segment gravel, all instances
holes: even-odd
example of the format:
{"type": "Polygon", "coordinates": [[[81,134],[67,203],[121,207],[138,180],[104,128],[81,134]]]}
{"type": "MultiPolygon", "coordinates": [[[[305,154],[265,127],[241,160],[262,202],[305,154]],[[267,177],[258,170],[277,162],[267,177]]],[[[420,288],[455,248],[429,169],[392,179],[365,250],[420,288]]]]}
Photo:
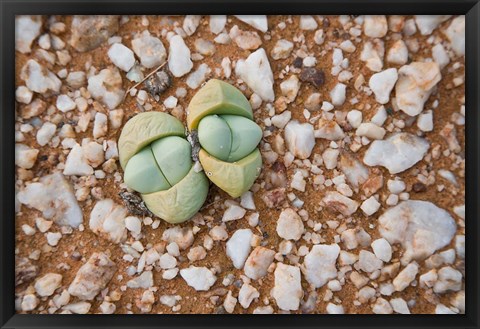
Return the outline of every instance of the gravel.
{"type": "MultiPolygon", "coordinates": [[[[441,15],[281,16],[250,15],[124,16],[17,16],[15,22],[18,77],[15,88],[15,197],[17,254],[15,258],[16,307],[19,313],[83,314],[230,313],[279,314],[288,313],[465,314],[465,124],[465,17],[441,15]],[[248,192],[234,199],[212,186],[206,203],[189,221],[176,225],[167,224],[148,211],[139,194],[127,190],[118,160],[117,138],[125,122],[139,112],[164,111],[184,121],[189,113],[188,102],[198,88],[211,78],[227,80],[244,94],[263,133],[259,148],[262,155],[262,172],[248,192]]],[[[202,172],[201,163],[195,162],[195,172],[202,172]]]]}

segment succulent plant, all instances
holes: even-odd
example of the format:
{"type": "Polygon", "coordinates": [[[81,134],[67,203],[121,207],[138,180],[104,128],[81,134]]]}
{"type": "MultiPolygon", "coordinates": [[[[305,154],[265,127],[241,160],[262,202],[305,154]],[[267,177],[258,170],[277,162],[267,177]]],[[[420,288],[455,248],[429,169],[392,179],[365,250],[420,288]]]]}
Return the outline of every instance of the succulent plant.
{"type": "Polygon", "coordinates": [[[262,137],[262,130],[253,120],[253,114],[250,104],[244,95],[232,85],[216,79],[211,79],[193,97],[188,107],[187,126],[190,131],[197,131],[199,142],[202,148],[199,153],[199,159],[208,177],[213,183],[233,197],[238,197],[249,190],[260,173],[262,165],[261,155],[257,147],[262,137]]]}
{"type": "Polygon", "coordinates": [[[191,99],[187,120],[188,127],[191,132],[192,144],[196,147],[194,160],[198,158],[205,172],[196,172],[192,159],[192,146],[186,139],[185,130],[181,122],[169,114],[158,112],[150,112],[138,114],[126,123],[121,133],[118,143],[120,163],[124,171],[124,181],[129,188],[140,193],[143,200],[149,211],[170,223],[180,223],[189,219],[200,209],[207,197],[209,184],[207,177],[216,185],[233,197],[238,197],[249,190],[260,173],[262,162],[261,154],[257,147],[262,137],[262,130],[253,120],[253,113],[249,102],[241,92],[230,84],[212,79],[191,99]],[[198,143],[202,148],[198,152],[198,143]]]}
{"type": "Polygon", "coordinates": [[[158,112],[148,112],[136,115],[125,124],[118,142],[120,163],[124,171],[124,180],[128,187],[140,193],[148,209],[157,216],[171,223],[179,223],[189,219],[200,209],[207,197],[209,184],[204,172],[195,172],[191,155],[191,146],[185,138],[185,130],[181,122],[169,114],[158,112]]]}

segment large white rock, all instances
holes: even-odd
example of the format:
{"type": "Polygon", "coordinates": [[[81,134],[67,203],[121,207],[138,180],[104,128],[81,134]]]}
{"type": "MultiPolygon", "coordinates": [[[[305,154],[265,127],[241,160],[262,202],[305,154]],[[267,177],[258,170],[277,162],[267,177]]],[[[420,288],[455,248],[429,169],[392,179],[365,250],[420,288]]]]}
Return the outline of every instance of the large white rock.
{"type": "Polygon", "coordinates": [[[167,55],[166,50],[161,40],[154,36],[150,35],[149,31],[145,30],[139,35],[135,37],[132,41],[132,48],[135,53],[140,59],[142,65],[147,68],[152,68],[156,67],[160,65],[166,61],[167,55]]]}
{"type": "Polygon", "coordinates": [[[271,124],[280,129],[284,129],[286,125],[290,122],[291,118],[291,111],[285,110],[287,111],[284,111],[280,114],[274,115],[271,119],[271,124]]]}
{"type": "Polygon", "coordinates": [[[331,245],[314,245],[309,253],[305,257],[304,262],[305,272],[305,277],[308,282],[316,288],[323,287],[329,280],[337,277],[336,261],[340,252],[340,247],[336,244],[331,245]]]}
{"type": "Polygon", "coordinates": [[[97,112],[95,115],[93,130],[93,137],[96,139],[103,137],[107,134],[108,128],[108,119],[105,113],[97,112]]]}
{"type": "Polygon", "coordinates": [[[245,275],[254,280],[256,280],[266,275],[268,268],[274,260],[275,251],[261,246],[257,246],[251,253],[248,257],[245,263],[244,268],[245,275]]]}
{"type": "Polygon", "coordinates": [[[347,197],[335,191],[329,191],[323,199],[322,201],[325,205],[325,206],[330,208],[344,215],[345,216],[349,216],[356,212],[359,206],[358,202],[347,197]]]}
{"type": "Polygon", "coordinates": [[[382,268],[383,264],[383,262],[379,259],[372,253],[368,251],[364,250],[361,250],[359,254],[358,268],[365,272],[369,273],[373,272],[382,268]]]}
{"type": "Polygon", "coordinates": [[[281,83],[280,84],[280,88],[283,96],[285,96],[288,102],[289,103],[293,102],[297,96],[298,93],[300,88],[300,82],[297,76],[298,75],[292,75],[287,79],[286,79],[281,83]]]}
{"type": "Polygon", "coordinates": [[[191,56],[190,50],[186,44],[181,36],[175,34],[170,40],[168,60],[168,64],[170,72],[176,77],[181,77],[190,72],[193,67],[193,62],[191,61],[190,54],[191,56]]]}
{"type": "Polygon", "coordinates": [[[65,312],[65,314],[87,314],[92,306],[91,303],[87,302],[78,302],[74,303],[71,303],[67,305],[65,305],[62,309],[62,313],[65,312]]]}
{"type": "Polygon", "coordinates": [[[39,151],[39,150],[30,147],[24,144],[19,143],[15,143],[15,165],[21,167],[19,168],[27,169],[31,169],[35,164],[39,151]]]}
{"type": "Polygon", "coordinates": [[[27,88],[32,91],[43,94],[49,91],[56,92],[58,93],[60,91],[61,83],[60,79],[52,72],[43,66],[33,59],[29,59],[26,64],[22,68],[20,74],[20,78],[25,81],[27,88]]]}
{"type": "Polygon", "coordinates": [[[21,191],[17,194],[18,201],[23,204],[41,211],[44,218],[51,219],[59,225],[64,225],[76,228],[83,222],[83,215],[75,197],[74,192],[72,187],[62,174],[57,172],[53,174],[43,177],[37,182],[27,185],[25,189],[21,191]]]}
{"type": "Polygon", "coordinates": [[[395,278],[392,282],[393,285],[396,291],[402,291],[408,287],[415,278],[418,273],[419,267],[417,263],[415,262],[411,262],[413,263],[408,264],[395,278]]]}
{"type": "Polygon", "coordinates": [[[381,205],[374,196],[371,196],[371,197],[365,200],[360,207],[364,213],[368,216],[370,216],[377,212],[379,209],[381,205]]]}
{"type": "Polygon", "coordinates": [[[362,184],[366,182],[369,177],[369,171],[367,167],[363,165],[361,161],[360,161],[352,154],[343,150],[340,155],[339,167],[345,176],[347,180],[355,189],[359,188],[362,184]]]}
{"type": "Polygon", "coordinates": [[[318,26],[318,24],[313,16],[309,15],[301,15],[300,18],[300,29],[303,30],[315,30],[318,26]]]}
{"type": "Polygon", "coordinates": [[[340,151],[337,149],[328,148],[323,152],[322,156],[323,162],[326,168],[330,170],[336,168],[336,167],[338,163],[338,158],[340,151]]]}
{"type": "Polygon", "coordinates": [[[227,19],[226,15],[211,15],[210,18],[209,23],[210,31],[215,34],[219,34],[224,29],[227,19]]]}
{"type": "Polygon", "coordinates": [[[127,72],[132,68],[135,63],[134,52],[124,45],[120,43],[114,43],[107,52],[108,56],[114,65],[126,72],[127,72]]]}
{"type": "Polygon", "coordinates": [[[430,256],[437,250],[449,244],[453,237],[456,231],[456,223],[449,213],[428,201],[408,200],[401,203],[394,207],[387,210],[384,214],[379,217],[379,231],[382,237],[386,239],[390,244],[400,243],[405,250],[402,259],[402,263],[407,263],[413,260],[422,260],[430,256]]]}
{"type": "Polygon", "coordinates": [[[63,173],[64,175],[68,175],[85,176],[92,175],[94,172],[93,168],[90,166],[84,153],[84,150],[77,142],[68,155],[65,163],[65,167],[63,173]]]}
{"type": "Polygon", "coordinates": [[[400,298],[394,298],[390,300],[390,303],[392,307],[394,312],[401,314],[410,314],[410,311],[407,303],[404,299],[400,298]]]}
{"type": "Polygon", "coordinates": [[[389,102],[390,98],[390,94],[398,78],[397,70],[395,68],[391,68],[372,75],[369,81],[369,86],[375,95],[376,101],[381,104],[385,104],[389,102]]]}
{"type": "Polygon", "coordinates": [[[225,222],[236,220],[243,218],[246,213],[246,210],[238,205],[232,204],[225,211],[222,218],[222,221],[225,222]]]}
{"type": "Polygon", "coordinates": [[[242,269],[249,254],[251,249],[251,241],[253,234],[250,229],[239,229],[233,234],[231,238],[227,241],[226,246],[226,253],[228,257],[232,260],[234,266],[238,269],[242,269]]]}
{"type": "Polygon", "coordinates": [[[202,15],[186,15],[183,22],[183,29],[188,36],[190,36],[194,34],[200,23],[202,15]]]}
{"type": "Polygon", "coordinates": [[[274,80],[273,75],[267,55],[264,49],[261,48],[250,54],[246,60],[238,60],[235,69],[236,75],[241,79],[259,96],[265,101],[273,102],[275,98],[273,87],[274,80]]]}
{"type": "Polygon", "coordinates": [[[25,104],[30,104],[32,100],[33,94],[34,93],[27,88],[28,87],[22,86],[18,86],[15,93],[16,100],[17,102],[25,104]]]}
{"type": "Polygon", "coordinates": [[[236,25],[231,28],[229,33],[229,37],[237,44],[237,46],[245,50],[254,50],[258,48],[262,43],[261,39],[257,32],[253,31],[246,31],[240,30],[238,26],[236,25]]]}
{"type": "Polygon", "coordinates": [[[451,47],[459,57],[465,55],[465,15],[461,15],[454,18],[448,28],[444,32],[451,44],[451,47]]]}
{"type": "Polygon", "coordinates": [[[282,238],[288,240],[294,240],[296,241],[300,239],[305,230],[302,220],[298,214],[291,208],[286,208],[288,209],[283,210],[280,215],[277,222],[276,233],[282,238]]]}
{"type": "Polygon", "coordinates": [[[390,64],[391,63],[399,65],[403,65],[407,63],[408,59],[408,49],[404,41],[400,39],[400,40],[395,41],[389,49],[387,55],[387,60],[390,64]]]}
{"type": "Polygon", "coordinates": [[[440,67],[442,69],[447,65],[449,64],[450,60],[450,58],[447,52],[441,43],[439,43],[432,47],[432,55],[433,59],[440,67]]]}
{"type": "Polygon", "coordinates": [[[234,310],[237,303],[237,298],[233,297],[231,289],[230,291],[228,291],[227,295],[224,300],[223,305],[224,308],[226,312],[231,314],[234,310]]]}
{"type": "Polygon", "coordinates": [[[192,245],[194,241],[194,237],[192,229],[189,227],[183,227],[175,226],[165,230],[162,235],[162,240],[163,240],[169,243],[175,242],[181,250],[185,250],[192,245]]]}
{"type": "Polygon", "coordinates": [[[194,41],[195,50],[202,55],[209,56],[213,55],[217,49],[212,41],[208,41],[204,39],[200,38],[199,38],[194,41]]]}
{"type": "Polygon", "coordinates": [[[37,137],[37,142],[40,146],[44,146],[49,143],[52,138],[55,134],[57,128],[56,125],[50,122],[45,122],[42,126],[37,132],[36,139],[37,137]]]}
{"type": "Polygon", "coordinates": [[[35,290],[38,295],[42,297],[47,297],[53,295],[56,289],[60,287],[61,285],[62,278],[63,278],[61,274],[53,273],[47,273],[36,281],[34,285],[35,290]]]}
{"type": "Polygon", "coordinates": [[[326,308],[327,313],[330,314],[344,314],[344,309],[342,305],[336,305],[332,303],[329,303],[326,308]]]}
{"type": "Polygon", "coordinates": [[[432,131],[434,127],[433,122],[433,114],[432,110],[428,110],[418,115],[417,120],[417,125],[420,130],[427,132],[432,131]]]}
{"type": "Polygon", "coordinates": [[[372,42],[368,41],[364,43],[364,46],[360,55],[360,60],[366,62],[366,66],[372,71],[377,72],[381,71],[383,65],[383,61],[385,50],[383,41],[380,39],[376,39],[372,42]]]}
{"type": "Polygon", "coordinates": [[[293,310],[298,310],[303,293],[301,282],[300,268],[294,266],[278,263],[274,273],[275,280],[274,287],[272,290],[272,295],[280,309],[288,311],[293,310]]]}
{"type": "Polygon", "coordinates": [[[346,85],[342,83],[337,83],[334,88],[330,91],[330,97],[333,105],[338,106],[342,106],[346,99],[346,85]]]}
{"type": "Polygon", "coordinates": [[[256,288],[247,283],[244,283],[239,291],[238,300],[241,306],[246,309],[248,308],[253,300],[261,296],[260,295],[260,294],[256,288]]]}
{"type": "Polygon", "coordinates": [[[362,112],[357,110],[350,110],[347,115],[347,119],[350,125],[354,128],[358,128],[362,122],[363,116],[362,112]]]}
{"type": "Polygon", "coordinates": [[[276,43],[274,47],[271,52],[271,55],[274,60],[285,59],[289,57],[293,49],[294,45],[293,43],[289,41],[284,39],[279,39],[276,43]]]}
{"type": "Polygon", "coordinates": [[[56,106],[58,110],[64,113],[75,109],[77,107],[76,103],[67,95],[63,94],[58,96],[56,102],[56,106]]]}
{"type": "Polygon", "coordinates": [[[127,209],[120,205],[115,204],[112,199],[104,199],[96,203],[90,215],[89,226],[92,231],[97,234],[105,234],[112,242],[117,243],[124,241],[126,237],[125,218],[127,215],[127,209]]]}
{"type": "Polygon", "coordinates": [[[433,291],[438,294],[442,294],[451,291],[459,291],[462,286],[462,277],[463,277],[461,272],[449,266],[441,268],[438,272],[438,279],[435,283],[433,287],[433,291]]]}
{"type": "Polygon", "coordinates": [[[314,136],[317,138],[322,138],[330,140],[339,140],[344,138],[345,134],[343,130],[337,122],[333,120],[320,119],[318,122],[318,129],[314,131],[314,136]]]}
{"type": "Polygon", "coordinates": [[[85,264],[81,266],[68,289],[69,294],[83,300],[93,300],[100,291],[105,288],[108,283],[112,278],[117,269],[116,265],[105,253],[102,252],[98,253],[93,253],[85,264]]]}
{"type": "Polygon", "coordinates": [[[149,288],[153,286],[153,272],[151,271],[144,271],[141,275],[136,277],[132,279],[127,282],[127,287],[135,289],[142,288],[140,289],[145,289],[149,288]]]}
{"type": "Polygon", "coordinates": [[[364,27],[363,25],[365,35],[372,38],[381,38],[386,35],[388,30],[388,26],[387,19],[385,15],[365,15],[364,18],[364,27]]]}
{"type": "Polygon", "coordinates": [[[377,298],[372,308],[372,312],[376,314],[392,314],[393,312],[393,310],[389,302],[385,299],[380,297],[381,298],[377,298]]]}
{"type": "Polygon", "coordinates": [[[35,309],[37,307],[39,303],[39,299],[33,294],[28,294],[24,296],[21,303],[21,310],[24,311],[31,311],[35,309]]]}
{"type": "Polygon", "coordinates": [[[267,16],[265,15],[235,15],[238,19],[264,33],[268,31],[268,25],[267,16]]]}
{"type": "Polygon", "coordinates": [[[42,16],[38,15],[33,16],[25,15],[20,15],[15,17],[15,49],[20,52],[25,54],[31,52],[31,46],[33,41],[39,36],[42,25],[42,16]]]}
{"type": "Polygon", "coordinates": [[[434,88],[441,79],[442,78],[439,65],[434,62],[413,62],[408,65],[405,65],[400,68],[398,72],[398,80],[395,87],[396,99],[398,108],[410,116],[415,116],[422,112],[425,103],[430,96],[434,88]]]}
{"type": "Polygon", "coordinates": [[[185,268],[180,270],[180,274],[187,284],[193,288],[198,291],[205,291],[209,290],[211,286],[215,283],[217,278],[212,272],[212,271],[205,267],[200,267],[190,266],[189,268],[185,268]]]}
{"type": "Polygon", "coordinates": [[[186,82],[188,86],[192,89],[196,89],[206,80],[207,76],[211,71],[209,67],[206,63],[202,63],[198,68],[197,70],[193,72],[187,77],[186,82]]]}
{"type": "Polygon", "coordinates": [[[418,161],[422,160],[429,148],[429,142],[424,139],[408,133],[395,133],[387,138],[386,140],[376,140],[371,144],[364,157],[364,163],[370,166],[375,166],[380,165],[388,169],[391,174],[399,173],[404,171],[415,165],[418,161]]]}
{"type": "Polygon", "coordinates": [[[389,262],[391,260],[392,256],[392,249],[390,245],[386,239],[382,238],[381,238],[372,242],[371,246],[373,250],[376,257],[381,260],[385,262],[389,262]]]}
{"type": "Polygon", "coordinates": [[[363,136],[368,138],[372,140],[379,140],[383,139],[386,132],[385,129],[375,124],[370,122],[365,122],[367,123],[361,123],[357,129],[355,133],[358,136],[363,136]]]}
{"type": "Polygon", "coordinates": [[[82,148],[84,152],[84,154],[88,162],[92,167],[96,168],[102,164],[105,160],[105,153],[102,145],[96,142],[85,140],[86,141],[82,143],[82,148]]]}
{"type": "Polygon", "coordinates": [[[305,123],[301,124],[296,120],[292,120],[286,125],[284,133],[287,146],[290,152],[296,157],[300,159],[305,159],[309,158],[315,145],[315,139],[314,130],[313,126],[309,123],[305,123]]]}
{"type": "Polygon", "coordinates": [[[441,23],[445,21],[451,17],[451,15],[415,15],[415,22],[419,30],[422,35],[430,35],[441,23]]]}
{"type": "Polygon", "coordinates": [[[111,110],[115,109],[123,100],[125,92],[122,88],[122,78],[118,69],[114,68],[107,68],[102,70],[96,75],[91,76],[88,80],[88,90],[93,98],[101,102],[105,105],[111,110]]]}

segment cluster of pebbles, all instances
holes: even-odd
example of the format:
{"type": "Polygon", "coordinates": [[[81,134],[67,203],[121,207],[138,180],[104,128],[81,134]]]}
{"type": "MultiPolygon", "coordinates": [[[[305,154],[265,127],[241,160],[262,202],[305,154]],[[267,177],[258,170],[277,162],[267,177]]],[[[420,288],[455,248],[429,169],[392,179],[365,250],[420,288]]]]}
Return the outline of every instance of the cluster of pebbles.
{"type": "Polygon", "coordinates": [[[130,313],[367,313],[426,313],[465,313],[465,16],[201,16],[17,16],[16,21],[16,259],[15,276],[17,312],[45,314],[130,313]],[[118,160],[117,141],[125,121],[143,111],[166,111],[184,122],[191,97],[210,77],[227,81],[243,91],[251,103],[256,123],[264,129],[260,148],[264,164],[261,175],[251,189],[236,200],[213,186],[204,207],[189,222],[173,226],[149,214],[136,195],[126,188],[118,160]]]}

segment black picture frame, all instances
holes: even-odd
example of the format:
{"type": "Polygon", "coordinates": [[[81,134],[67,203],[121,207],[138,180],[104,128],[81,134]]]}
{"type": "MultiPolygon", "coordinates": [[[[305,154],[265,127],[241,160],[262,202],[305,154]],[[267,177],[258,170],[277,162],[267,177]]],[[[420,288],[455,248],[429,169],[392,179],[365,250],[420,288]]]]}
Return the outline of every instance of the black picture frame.
{"type": "Polygon", "coordinates": [[[479,328],[480,292],[478,283],[480,270],[479,245],[480,233],[478,203],[480,149],[479,145],[480,77],[479,65],[480,59],[480,3],[476,0],[325,0],[245,0],[241,1],[227,0],[166,0],[80,1],[52,0],[46,1],[0,0],[0,61],[1,65],[0,112],[0,279],[0,328],[208,328],[232,327],[239,328],[315,328],[379,328],[389,327],[396,328],[479,328]],[[14,159],[14,138],[15,52],[14,35],[15,15],[22,14],[184,14],[235,14],[436,14],[466,14],[466,204],[466,261],[466,280],[468,280],[466,292],[466,314],[462,315],[242,315],[15,315],[14,298],[14,247],[15,236],[14,183],[15,170],[14,159]]]}

